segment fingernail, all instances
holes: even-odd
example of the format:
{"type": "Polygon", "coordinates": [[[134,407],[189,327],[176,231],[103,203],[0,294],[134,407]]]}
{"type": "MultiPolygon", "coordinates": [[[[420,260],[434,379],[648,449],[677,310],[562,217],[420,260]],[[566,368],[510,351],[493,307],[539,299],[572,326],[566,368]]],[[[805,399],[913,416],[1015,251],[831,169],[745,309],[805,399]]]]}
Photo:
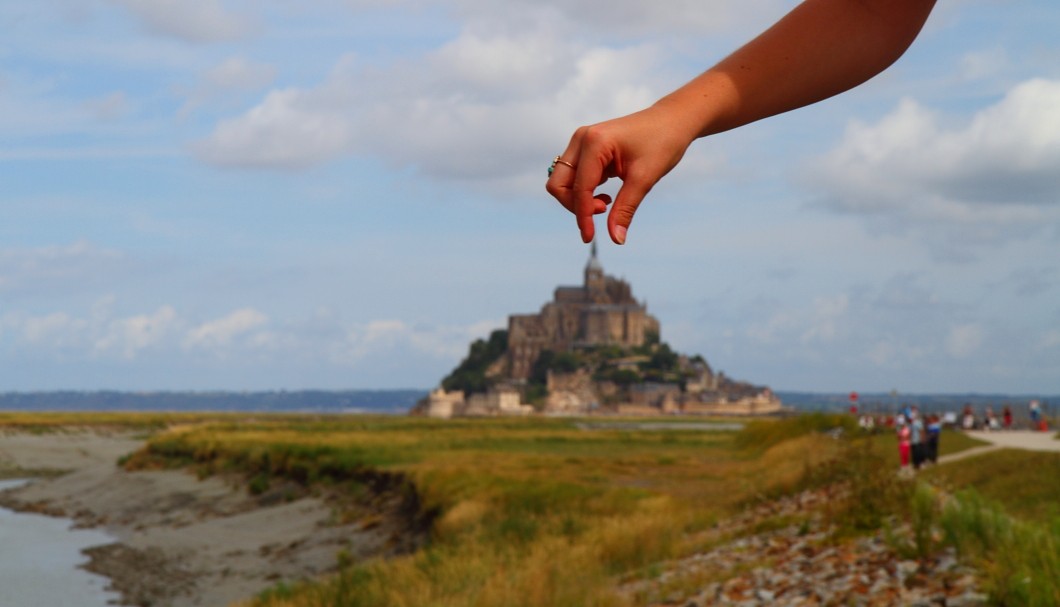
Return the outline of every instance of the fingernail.
{"type": "Polygon", "coordinates": [[[624,244],[626,240],[627,232],[627,228],[620,225],[615,225],[614,232],[615,238],[618,244],[624,244]]]}

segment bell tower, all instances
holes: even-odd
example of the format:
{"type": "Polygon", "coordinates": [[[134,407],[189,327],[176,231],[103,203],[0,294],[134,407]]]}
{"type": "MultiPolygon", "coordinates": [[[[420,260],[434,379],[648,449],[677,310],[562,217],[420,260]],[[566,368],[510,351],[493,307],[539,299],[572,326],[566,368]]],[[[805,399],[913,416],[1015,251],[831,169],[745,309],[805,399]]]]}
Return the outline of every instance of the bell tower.
{"type": "Polygon", "coordinates": [[[606,297],[606,281],[603,269],[597,257],[597,246],[594,239],[591,246],[591,253],[590,258],[584,270],[584,283],[585,289],[591,300],[596,301],[603,297],[606,297]]]}

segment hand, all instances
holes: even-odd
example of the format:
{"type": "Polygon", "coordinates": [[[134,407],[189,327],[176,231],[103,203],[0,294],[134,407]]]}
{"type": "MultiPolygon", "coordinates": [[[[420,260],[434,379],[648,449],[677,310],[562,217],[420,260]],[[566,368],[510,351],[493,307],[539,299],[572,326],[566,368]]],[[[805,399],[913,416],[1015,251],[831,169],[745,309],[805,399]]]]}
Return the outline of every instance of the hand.
{"type": "Polygon", "coordinates": [[[609,236],[617,244],[624,244],[628,228],[639,205],[654,185],[678,163],[698,132],[696,126],[680,120],[681,113],[676,105],[663,100],[649,108],[624,117],[577,129],[560,158],[574,166],[557,163],[546,185],[547,191],[575,216],[583,242],[591,242],[594,236],[593,215],[604,213],[612,202],[610,195],[594,193],[597,188],[613,176],[623,181],[607,219],[609,236]]]}

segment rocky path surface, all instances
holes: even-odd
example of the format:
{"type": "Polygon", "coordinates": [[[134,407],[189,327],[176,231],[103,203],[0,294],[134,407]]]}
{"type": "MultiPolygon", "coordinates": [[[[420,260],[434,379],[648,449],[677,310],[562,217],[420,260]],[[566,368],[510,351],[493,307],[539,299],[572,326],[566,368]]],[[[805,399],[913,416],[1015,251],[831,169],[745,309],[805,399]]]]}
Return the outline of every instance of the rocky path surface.
{"type": "Polygon", "coordinates": [[[959,564],[950,550],[919,561],[900,556],[882,534],[843,541],[833,539],[833,529],[822,513],[826,492],[808,492],[763,505],[719,526],[712,533],[716,535],[714,547],[667,565],[663,573],[650,580],[629,582],[622,590],[635,598],[635,603],[651,607],[764,606],[859,606],[976,607],[988,605],[987,597],[979,591],[973,571],[959,564]],[[771,526],[770,521],[782,523],[779,527],[755,533],[758,528],[771,526]]]}
{"type": "MultiPolygon", "coordinates": [[[[834,540],[833,527],[823,514],[827,493],[816,490],[762,505],[718,526],[704,542],[712,547],[665,566],[661,574],[649,580],[636,580],[621,588],[639,604],[651,607],[766,606],[858,606],[975,607],[989,605],[988,597],[980,591],[974,571],[959,564],[951,548],[923,560],[914,560],[899,554],[884,533],[843,541],[834,540]]],[[[942,464],[1006,448],[1060,452],[1060,443],[1053,432],[1009,431],[967,433],[990,444],[940,458],[942,464]]],[[[909,530],[897,529],[898,536],[909,530]]]]}

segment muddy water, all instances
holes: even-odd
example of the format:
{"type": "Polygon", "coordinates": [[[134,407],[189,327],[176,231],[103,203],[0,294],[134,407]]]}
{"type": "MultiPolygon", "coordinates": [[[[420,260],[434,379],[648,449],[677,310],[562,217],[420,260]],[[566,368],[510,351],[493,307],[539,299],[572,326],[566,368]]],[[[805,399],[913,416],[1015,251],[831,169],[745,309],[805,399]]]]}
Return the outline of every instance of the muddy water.
{"type": "MultiPolygon", "coordinates": [[[[107,579],[77,568],[88,560],[80,551],[90,546],[110,543],[115,541],[104,533],[94,530],[72,530],[70,520],[17,512],[0,508],[0,605],[7,607],[75,606],[82,607],[104,607],[117,604],[120,598],[116,593],[106,591],[107,579]]],[[[0,491],[17,486],[26,481],[0,481],[0,491]]]]}

